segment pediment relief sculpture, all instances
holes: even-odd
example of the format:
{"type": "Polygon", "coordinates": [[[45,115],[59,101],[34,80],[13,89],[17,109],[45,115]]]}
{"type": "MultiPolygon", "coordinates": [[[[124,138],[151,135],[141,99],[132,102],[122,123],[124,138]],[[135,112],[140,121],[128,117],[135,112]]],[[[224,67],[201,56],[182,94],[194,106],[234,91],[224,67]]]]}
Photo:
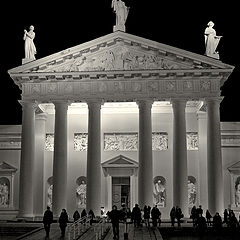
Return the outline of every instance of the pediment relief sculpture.
{"type": "Polygon", "coordinates": [[[67,72],[90,71],[100,71],[123,70],[134,70],[167,69],[165,70],[174,69],[183,69],[202,68],[202,65],[195,65],[192,63],[183,63],[172,60],[162,56],[159,52],[147,51],[139,50],[137,46],[127,46],[121,45],[116,47],[112,48],[105,49],[96,53],[92,54],[84,54],[76,58],[67,59],[64,63],[52,65],[43,70],[37,70],[37,72],[67,72]]]}

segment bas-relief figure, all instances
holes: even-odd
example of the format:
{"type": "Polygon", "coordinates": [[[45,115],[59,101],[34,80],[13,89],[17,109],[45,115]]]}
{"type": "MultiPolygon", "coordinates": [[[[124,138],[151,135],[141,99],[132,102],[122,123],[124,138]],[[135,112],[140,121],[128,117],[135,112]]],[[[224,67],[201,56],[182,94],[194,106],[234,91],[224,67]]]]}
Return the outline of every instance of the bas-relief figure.
{"type": "Polygon", "coordinates": [[[187,150],[198,150],[198,133],[196,132],[188,132],[186,136],[187,136],[187,150]]]}
{"type": "Polygon", "coordinates": [[[196,179],[192,176],[188,176],[188,204],[191,206],[195,204],[196,202],[196,193],[197,195],[196,186],[196,179]]]}
{"type": "Polygon", "coordinates": [[[116,14],[116,25],[114,26],[114,30],[120,30],[125,32],[125,23],[128,15],[129,9],[122,0],[112,0],[112,2],[111,6],[116,14]]]}
{"type": "Polygon", "coordinates": [[[166,205],[166,189],[165,184],[166,186],[166,181],[164,177],[160,176],[156,176],[153,181],[154,186],[153,190],[153,194],[155,203],[158,207],[165,207],[166,205]]]}
{"type": "Polygon", "coordinates": [[[8,179],[4,177],[3,177],[1,178],[0,179],[0,207],[8,207],[9,205],[10,193],[9,189],[10,191],[10,184],[8,179]]]}
{"type": "Polygon", "coordinates": [[[86,133],[74,133],[74,150],[77,151],[87,151],[88,141],[88,134],[86,133]]]}
{"type": "Polygon", "coordinates": [[[86,177],[82,176],[78,178],[76,182],[77,183],[76,192],[76,203],[78,208],[86,208],[86,186],[87,188],[86,181],[86,177]]]}
{"type": "Polygon", "coordinates": [[[216,32],[214,28],[213,30],[214,23],[211,21],[207,24],[207,28],[206,28],[204,33],[205,37],[205,45],[206,49],[205,54],[210,57],[214,57],[213,58],[219,59],[219,55],[217,51],[216,53],[216,49],[218,45],[221,38],[221,36],[216,36],[216,32]]]}
{"type": "Polygon", "coordinates": [[[34,60],[35,60],[36,48],[33,41],[35,37],[34,26],[31,25],[29,28],[29,31],[25,30],[24,31],[24,36],[23,38],[25,42],[25,59],[34,60]]]}

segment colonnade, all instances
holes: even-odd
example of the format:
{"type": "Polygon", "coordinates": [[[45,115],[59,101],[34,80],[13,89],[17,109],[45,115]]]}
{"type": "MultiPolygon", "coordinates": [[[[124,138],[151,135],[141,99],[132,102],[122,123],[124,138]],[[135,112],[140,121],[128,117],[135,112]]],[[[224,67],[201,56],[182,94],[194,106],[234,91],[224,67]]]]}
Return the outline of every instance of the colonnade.
{"type": "MultiPolygon", "coordinates": [[[[223,186],[221,152],[220,124],[219,109],[220,103],[219,99],[213,98],[211,99],[206,99],[207,111],[207,130],[208,194],[208,207],[211,212],[222,212],[223,208],[223,186]]],[[[34,213],[33,194],[34,182],[35,136],[35,111],[37,104],[32,102],[21,101],[23,110],[22,133],[22,143],[20,171],[19,217],[33,217],[34,213]]],[[[187,100],[181,99],[172,99],[173,117],[173,205],[181,207],[183,213],[187,215],[188,211],[187,186],[187,161],[186,128],[185,111],[187,100]]],[[[87,164],[87,210],[92,209],[96,215],[100,215],[101,201],[101,103],[97,101],[87,102],[89,108],[88,125],[88,141],[87,164]]],[[[59,215],[62,208],[66,208],[67,202],[67,130],[67,120],[68,102],[60,101],[53,102],[55,106],[55,129],[54,146],[53,169],[53,211],[55,216],[59,215]]],[[[137,102],[139,107],[139,161],[138,184],[138,203],[142,208],[145,204],[152,206],[153,202],[152,187],[153,171],[152,148],[152,126],[151,111],[153,100],[141,100],[137,102]]]]}

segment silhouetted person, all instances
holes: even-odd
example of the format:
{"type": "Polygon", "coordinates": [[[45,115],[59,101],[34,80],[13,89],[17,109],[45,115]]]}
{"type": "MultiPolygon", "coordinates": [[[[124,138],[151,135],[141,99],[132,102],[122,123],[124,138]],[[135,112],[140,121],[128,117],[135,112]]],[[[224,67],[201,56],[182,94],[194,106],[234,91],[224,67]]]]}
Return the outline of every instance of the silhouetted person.
{"type": "Polygon", "coordinates": [[[157,205],[156,205],[152,208],[151,213],[152,220],[153,226],[153,227],[157,227],[157,223],[159,219],[161,214],[158,208],[157,209],[157,205]]]}
{"type": "Polygon", "coordinates": [[[223,223],[225,223],[228,227],[228,223],[229,217],[228,211],[226,208],[224,211],[224,219],[223,223]]]}
{"type": "Polygon", "coordinates": [[[127,208],[127,210],[126,215],[127,213],[127,218],[131,219],[132,218],[132,214],[130,208],[127,208]]]}
{"type": "Polygon", "coordinates": [[[66,211],[66,209],[62,209],[62,211],[59,218],[59,224],[61,231],[61,237],[64,237],[65,235],[65,231],[67,226],[68,220],[68,215],[66,211]]]}
{"type": "Polygon", "coordinates": [[[149,220],[150,218],[150,214],[151,208],[152,207],[148,206],[145,205],[143,210],[144,212],[143,216],[146,226],[146,227],[150,227],[149,220]]]}
{"type": "Polygon", "coordinates": [[[44,227],[46,234],[46,238],[50,237],[49,236],[50,231],[50,227],[53,221],[53,215],[52,211],[51,211],[49,206],[48,206],[46,211],[44,212],[43,221],[44,227]]]}
{"type": "MultiPolygon", "coordinates": [[[[87,216],[87,213],[85,209],[83,209],[81,213],[81,218],[83,218],[87,216]]],[[[84,225],[86,221],[86,217],[83,221],[84,225]]]]}
{"type": "Polygon", "coordinates": [[[181,218],[185,217],[184,216],[182,212],[181,207],[180,209],[177,205],[176,209],[176,213],[175,213],[178,224],[178,227],[182,226],[181,225],[181,218]]]}
{"type": "Polygon", "coordinates": [[[141,223],[141,211],[138,205],[139,204],[135,204],[135,207],[133,207],[132,214],[132,218],[134,223],[134,227],[139,227],[141,223]]]}
{"type": "Polygon", "coordinates": [[[173,207],[170,212],[171,226],[174,227],[176,215],[176,211],[175,207],[173,207]]]}
{"type": "Polygon", "coordinates": [[[203,236],[207,228],[207,226],[206,219],[200,214],[197,219],[196,226],[197,224],[197,229],[200,236],[203,236]]]}
{"type": "Polygon", "coordinates": [[[233,238],[236,233],[236,230],[238,226],[238,222],[236,217],[233,211],[231,213],[230,211],[229,218],[228,227],[229,227],[231,235],[232,235],[233,238]]]}
{"type": "Polygon", "coordinates": [[[210,210],[206,210],[206,215],[207,225],[210,226],[211,226],[211,219],[212,217],[209,211],[210,210]]]}
{"type": "Polygon", "coordinates": [[[197,218],[201,215],[203,215],[203,210],[201,205],[199,205],[199,206],[196,210],[196,214],[197,218]]]}
{"type": "Polygon", "coordinates": [[[194,205],[191,210],[191,213],[190,218],[192,218],[193,223],[193,227],[197,226],[196,225],[197,215],[197,209],[195,205],[194,205]]]}
{"type": "Polygon", "coordinates": [[[119,239],[119,221],[122,216],[120,215],[122,215],[121,211],[117,210],[117,206],[113,204],[112,211],[108,212],[108,215],[111,220],[113,230],[114,238],[115,239],[119,239]]]}
{"type": "Polygon", "coordinates": [[[88,215],[90,219],[90,226],[91,224],[92,226],[93,220],[95,217],[95,215],[92,209],[90,209],[88,215]]]}
{"type": "Polygon", "coordinates": [[[79,210],[76,210],[73,215],[74,222],[76,222],[79,218],[80,220],[80,215],[78,211],[79,210]]]}
{"type": "Polygon", "coordinates": [[[222,219],[218,212],[217,211],[213,218],[213,227],[215,231],[219,233],[222,229],[222,219]]]}

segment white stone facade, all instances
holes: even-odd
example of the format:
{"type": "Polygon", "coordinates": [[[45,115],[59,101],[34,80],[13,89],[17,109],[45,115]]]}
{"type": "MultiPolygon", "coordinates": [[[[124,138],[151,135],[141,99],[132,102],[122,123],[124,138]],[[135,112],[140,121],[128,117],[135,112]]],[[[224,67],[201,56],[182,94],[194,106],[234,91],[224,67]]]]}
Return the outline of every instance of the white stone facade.
{"type": "Polygon", "coordinates": [[[66,196],[76,197],[76,179],[82,176],[87,176],[86,197],[86,210],[93,209],[98,216],[102,205],[109,209],[112,203],[111,183],[113,177],[130,177],[130,206],[137,202],[141,205],[153,205],[153,180],[157,175],[164,178],[166,195],[162,210],[163,216],[168,216],[171,205],[179,205],[186,216],[188,212],[188,176],[195,177],[197,186],[196,203],[200,203],[212,211],[222,212],[225,205],[224,201],[223,182],[224,178],[221,149],[219,105],[221,101],[220,88],[233,70],[232,66],[223,63],[218,60],[172,47],[122,32],[117,31],[108,35],[49,56],[9,70],[10,75],[14,81],[22,90],[23,121],[22,126],[19,209],[19,217],[32,217],[41,213],[46,205],[47,178],[53,177],[52,205],[54,214],[58,215],[61,208],[68,208],[71,212],[76,206],[76,201],[69,201],[66,196]],[[35,199],[36,181],[42,193],[41,204],[35,199]],[[46,138],[48,141],[47,150],[45,144],[46,138]]]}

